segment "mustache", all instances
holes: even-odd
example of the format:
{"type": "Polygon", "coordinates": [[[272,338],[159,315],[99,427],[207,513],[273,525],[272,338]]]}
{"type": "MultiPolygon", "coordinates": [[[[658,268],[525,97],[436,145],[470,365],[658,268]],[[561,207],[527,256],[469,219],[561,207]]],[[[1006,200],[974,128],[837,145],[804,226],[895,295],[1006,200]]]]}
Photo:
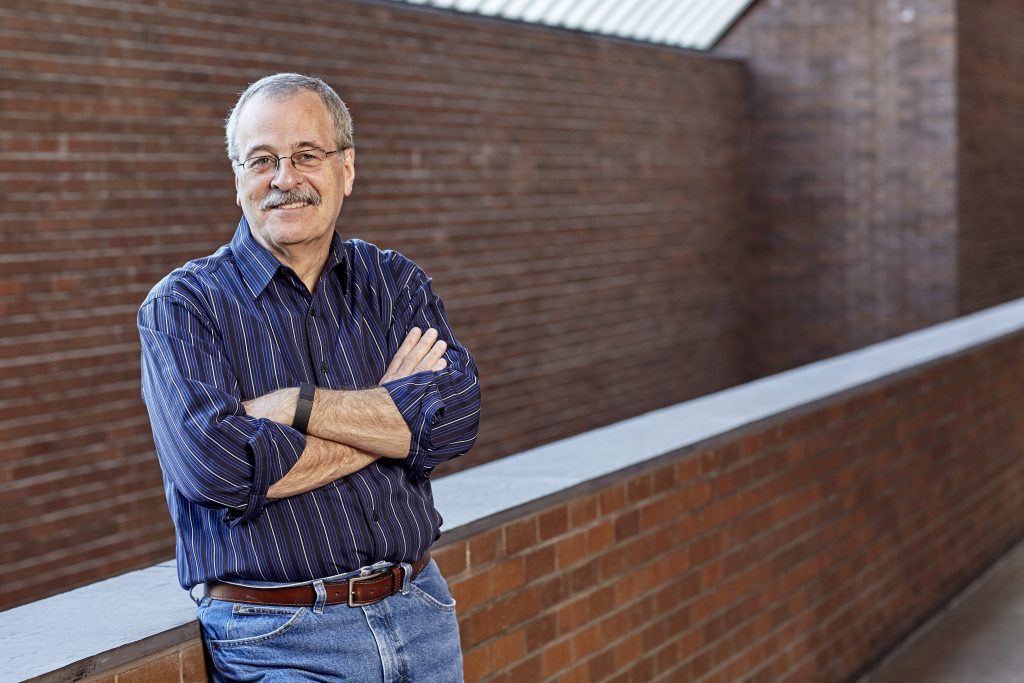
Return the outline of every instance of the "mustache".
{"type": "Polygon", "coordinates": [[[322,199],[318,192],[312,188],[309,187],[305,188],[298,188],[288,191],[284,191],[273,189],[264,199],[260,205],[260,210],[270,210],[281,206],[299,202],[307,203],[314,206],[318,206],[322,203],[322,199]]]}

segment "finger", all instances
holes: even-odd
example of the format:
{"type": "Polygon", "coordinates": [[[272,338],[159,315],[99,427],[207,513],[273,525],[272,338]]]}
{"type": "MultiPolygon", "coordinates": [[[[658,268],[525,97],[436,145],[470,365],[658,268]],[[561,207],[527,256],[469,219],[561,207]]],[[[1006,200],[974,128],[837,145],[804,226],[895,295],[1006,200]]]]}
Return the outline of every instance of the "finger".
{"type": "Polygon", "coordinates": [[[404,358],[398,371],[400,375],[407,376],[413,373],[418,365],[431,349],[437,338],[437,331],[430,327],[420,338],[413,348],[404,358]]]}
{"type": "Polygon", "coordinates": [[[447,363],[446,359],[442,358],[436,362],[432,369],[433,371],[438,372],[443,370],[447,367],[447,363]]]}
{"type": "Polygon", "coordinates": [[[413,327],[408,333],[403,342],[390,362],[384,376],[392,375],[397,371],[406,357],[419,341],[422,335],[421,329],[417,327],[413,327]]]}
{"type": "Polygon", "coordinates": [[[398,371],[401,376],[407,376],[414,373],[420,362],[432,347],[436,339],[436,331],[431,328],[426,331],[415,345],[403,359],[398,371]]]}
{"type": "Polygon", "coordinates": [[[417,366],[416,371],[423,371],[430,370],[444,354],[447,350],[447,346],[446,342],[442,340],[438,340],[417,366]]]}

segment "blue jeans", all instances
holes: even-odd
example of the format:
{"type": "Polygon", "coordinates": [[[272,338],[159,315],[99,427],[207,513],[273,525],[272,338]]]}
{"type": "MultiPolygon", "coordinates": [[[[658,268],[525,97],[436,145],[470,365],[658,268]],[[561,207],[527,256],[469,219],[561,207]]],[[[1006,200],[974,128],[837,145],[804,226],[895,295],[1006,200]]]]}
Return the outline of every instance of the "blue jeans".
{"type": "Polygon", "coordinates": [[[200,598],[196,612],[215,670],[211,673],[214,681],[294,681],[404,683],[459,683],[463,682],[461,649],[454,600],[433,559],[413,581],[407,581],[403,591],[374,604],[355,608],[345,604],[302,607],[266,606],[200,598]]]}

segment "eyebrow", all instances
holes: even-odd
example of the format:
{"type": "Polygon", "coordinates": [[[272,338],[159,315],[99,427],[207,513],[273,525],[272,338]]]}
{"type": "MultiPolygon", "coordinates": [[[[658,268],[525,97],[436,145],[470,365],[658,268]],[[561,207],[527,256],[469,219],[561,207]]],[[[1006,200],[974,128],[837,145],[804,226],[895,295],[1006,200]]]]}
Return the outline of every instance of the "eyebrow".
{"type": "MultiPolygon", "coordinates": [[[[249,148],[245,153],[243,158],[249,158],[259,151],[265,151],[275,155],[277,154],[276,148],[268,144],[259,144],[249,148]]],[[[296,143],[293,146],[294,151],[300,151],[304,149],[315,148],[325,149],[321,143],[303,140],[296,143]]]]}

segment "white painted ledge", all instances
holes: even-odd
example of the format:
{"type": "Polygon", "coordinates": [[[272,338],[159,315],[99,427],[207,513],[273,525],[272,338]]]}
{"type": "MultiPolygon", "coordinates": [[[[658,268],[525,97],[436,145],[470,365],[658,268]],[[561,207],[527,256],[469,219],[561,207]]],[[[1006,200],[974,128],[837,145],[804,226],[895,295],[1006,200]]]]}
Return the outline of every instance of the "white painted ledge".
{"type": "Polygon", "coordinates": [[[194,611],[195,605],[178,583],[174,560],[85,586],[56,596],[0,612],[0,682],[21,681],[44,676],[43,680],[75,680],[72,671],[52,678],[45,675],[88,660],[77,673],[89,673],[101,671],[169,647],[199,633],[194,611]],[[144,649],[146,653],[117,651],[124,646],[149,641],[144,649]],[[177,630],[184,630],[185,634],[172,634],[177,630]]]}
{"type": "MultiPolygon", "coordinates": [[[[1024,298],[847,353],[678,404],[450,475],[433,482],[435,503],[446,519],[443,529],[449,537],[477,522],[761,420],[943,358],[1024,329],[1024,298]]],[[[131,653],[133,659],[173,645],[175,640],[197,635],[192,601],[178,586],[173,561],[151,567],[0,613],[0,681],[61,680],[49,674],[70,666],[84,663],[89,659],[105,668],[131,653]],[[139,643],[127,653],[118,649],[139,643]]]]}
{"type": "Polygon", "coordinates": [[[957,353],[992,340],[1024,329],[1024,299],[1020,299],[804,366],[658,410],[466,470],[433,482],[435,501],[445,520],[443,531],[449,533],[474,522],[697,443],[763,419],[957,353]]]}

